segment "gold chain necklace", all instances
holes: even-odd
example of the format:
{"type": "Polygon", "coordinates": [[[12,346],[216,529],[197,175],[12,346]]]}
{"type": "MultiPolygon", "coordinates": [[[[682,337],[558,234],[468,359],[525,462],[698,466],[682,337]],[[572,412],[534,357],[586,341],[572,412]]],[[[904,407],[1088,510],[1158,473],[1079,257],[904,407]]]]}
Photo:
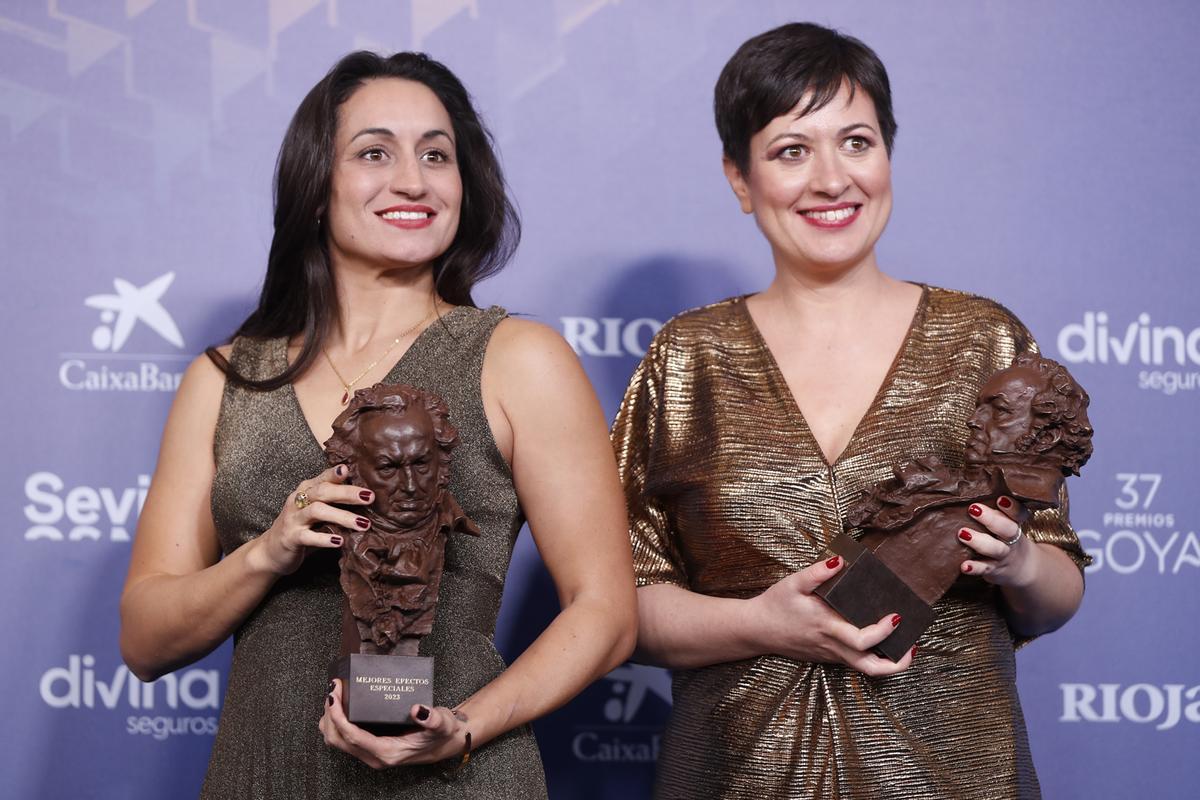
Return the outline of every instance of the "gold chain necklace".
{"type": "Polygon", "coordinates": [[[342,405],[348,404],[354,386],[396,348],[402,340],[430,319],[436,310],[437,306],[436,300],[430,311],[420,320],[400,333],[380,356],[351,380],[347,381],[334,364],[327,351],[323,348],[322,352],[327,362],[345,390],[341,400],[342,405]]]}

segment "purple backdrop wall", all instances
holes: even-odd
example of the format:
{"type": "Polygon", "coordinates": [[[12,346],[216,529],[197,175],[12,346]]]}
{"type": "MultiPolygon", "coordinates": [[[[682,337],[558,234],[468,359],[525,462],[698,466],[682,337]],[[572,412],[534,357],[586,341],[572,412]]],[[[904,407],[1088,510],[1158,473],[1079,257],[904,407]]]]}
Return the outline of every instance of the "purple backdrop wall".
{"type": "MultiPolygon", "coordinates": [[[[896,209],[881,246],[881,263],[899,277],[974,291],[1008,304],[1092,392],[1098,452],[1073,490],[1073,518],[1093,556],[1084,608],[1065,630],[1029,645],[1018,657],[1022,697],[1046,797],[1194,797],[1200,684],[1195,614],[1200,557],[1193,473],[1200,342],[1193,263],[1200,244],[1195,130],[1200,127],[1200,10],[1190,2],[859,2],[843,10],[799,2],[369,0],[3,0],[0,4],[0,255],[4,264],[4,418],[9,419],[10,456],[0,470],[7,555],[0,595],[10,722],[0,734],[0,777],[7,797],[161,798],[194,796],[202,777],[224,687],[225,651],[147,687],[131,679],[116,649],[117,601],[138,513],[177,376],[190,357],[227,334],[247,311],[261,276],[270,234],[269,182],[281,131],[303,93],[340,54],[355,48],[427,50],[460,73],[492,123],[525,221],[525,239],[514,265],[477,294],[560,329],[576,347],[610,413],[656,325],[683,308],[764,286],[771,270],[768,249],[723,182],[710,112],[711,88],[724,60],[748,35],[802,17],[851,31],[880,51],[893,79],[900,130],[894,161],[896,209]]],[[[647,797],[659,728],[669,709],[669,679],[662,671],[625,665],[537,726],[554,798],[647,797]]],[[[499,639],[511,658],[554,613],[554,595],[526,537],[511,573],[499,639]]]]}

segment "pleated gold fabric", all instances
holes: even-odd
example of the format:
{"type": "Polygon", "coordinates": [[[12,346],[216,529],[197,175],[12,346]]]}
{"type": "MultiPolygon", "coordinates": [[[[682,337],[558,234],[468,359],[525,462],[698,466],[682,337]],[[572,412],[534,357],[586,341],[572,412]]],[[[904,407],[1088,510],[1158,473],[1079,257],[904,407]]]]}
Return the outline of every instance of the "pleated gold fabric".
{"type": "MultiPolygon", "coordinates": [[[[541,800],[547,793],[538,749],[529,726],[522,726],[481,747],[462,770],[449,774],[441,764],[376,771],[325,744],[316,726],[323,712],[330,663],[337,656],[343,603],[334,552],[312,553],[297,572],[280,580],[238,631],[221,718],[201,798],[207,800],[397,800],[401,798],[456,798],[541,800]]],[[[488,341],[505,310],[457,307],[423,331],[385,378],[386,383],[407,383],[440,394],[447,402],[462,442],[453,455],[450,490],[480,529],[481,536],[450,536],[433,632],[421,641],[420,654],[435,657],[434,701],[453,707],[501,673],[505,666],[492,641],[509,559],[523,519],[509,468],[494,443],[482,402],[479,378],[488,341]]],[[[223,551],[227,554],[269,528],[294,486],[326,469],[322,446],[312,435],[290,384],[271,392],[255,392],[227,383],[216,432],[212,511],[223,551]]],[[[256,379],[278,374],[286,367],[286,340],[237,339],[231,361],[243,374],[256,379]]]]}
{"type": "MultiPolygon", "coordinates": [[[[1037,344],[1013,314],[990,300],[926,286],[908,334],[871,407],[835,464],[827,464],[740,297],[684,313],[664,326],[635,373],[612,432],[627,496],[638,585],[671,583],[705,595],[751,598],[791,573],[828,556],[827,544],[842,528],[846,512],[865,487],[890,476],[892,463],[917,456],[937,456],[950,465],[961,465],[969,417],[985,378],[1037,344]]],[[[919,653],[909,671],[877,680],[845,667],[767,656],[674,673],[674,707],[659,761],[657,798],[898,798],[1035,798],[1040,795],[1015,684],[1014,639],[998,607],[998,592],[982,580],[964,575],[937,606],[937,620],[919,642],[919,653]]],[[[1082,567],[1088,561],[1064,511],[1038,512],[1026,532],[1032,539],[1061,546],[1082,567]]]]}

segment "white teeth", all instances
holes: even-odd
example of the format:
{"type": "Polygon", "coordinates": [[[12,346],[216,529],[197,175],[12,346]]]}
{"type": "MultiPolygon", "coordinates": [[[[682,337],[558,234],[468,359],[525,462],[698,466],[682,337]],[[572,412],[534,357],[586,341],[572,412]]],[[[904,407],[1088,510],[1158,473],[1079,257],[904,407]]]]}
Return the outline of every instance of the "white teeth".
{"type": "Polygon", "coordinates": [[[428,212],[396,211],[391,211],[381,214],[382,218],[388,220],[421,220],[429,218],[428,212]]]}
{"type": "Polygon", "coordinates": [[[856,212],[858,207],[848,207],[830,211],[805,211],[801,213],[805,216],[814,219],[826,222],[835,222],[842,221],[849,218],[856,212]]]}

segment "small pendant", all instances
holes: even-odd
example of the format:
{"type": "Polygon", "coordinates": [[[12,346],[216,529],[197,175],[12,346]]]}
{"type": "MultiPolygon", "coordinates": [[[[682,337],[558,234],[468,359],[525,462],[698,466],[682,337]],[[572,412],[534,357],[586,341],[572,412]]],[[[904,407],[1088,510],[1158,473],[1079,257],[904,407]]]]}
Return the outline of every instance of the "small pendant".
{"type": "Polygon", "coordinates": [[[341,399],[341,404],[345,405],[348,403],[349,395],[348,389],[343,395],[341,399]]]}

